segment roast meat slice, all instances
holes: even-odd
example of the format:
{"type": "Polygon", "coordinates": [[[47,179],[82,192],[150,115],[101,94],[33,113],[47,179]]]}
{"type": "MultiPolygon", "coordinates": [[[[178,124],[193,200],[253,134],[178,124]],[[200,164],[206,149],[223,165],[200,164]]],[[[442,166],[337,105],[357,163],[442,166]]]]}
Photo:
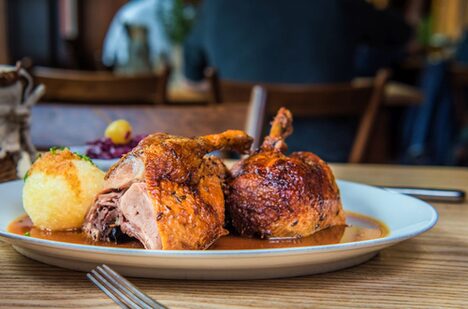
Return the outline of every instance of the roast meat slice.
{"type": "Polygon", "coordinates": [[[146,185],[141,182],[137,182],[130,185],[127,189],[123,189],[119,191],[109,191],[99,194],[93,207],[86,218],[83,229],[93,240],[112,241],[119,242],[117,236],[121,233],[138,240],[143,244],[146,249],[161,249],[161,244],[154,209],[146,190],[146,185]]]}
{"type": "Polygon", "coordinates": [[[220,237],[227,234],[224,225],[225,213],[223,188],[228,171],[220,159],[205,155],[215,150],[223,149],[244,152],[250,148],[252,140],[245,132],[232,130],[223,133],[193,138],[181,137],[160,133],[150,135],[141,141],[138,146],[119,160],[107,173],[103,192],[99,194],[86,217],[83,229],[93,240],[115,241],[115,235],[125,235],[139,240],[146,249],[179,250],[205,250],[220,237]]]}
{"type": "Polygon", "coordinates": [[[156,215],[151,201],[147,193],[145,183],[133,183],[120,199],[119,207],[124,219],[120,225],[122,232],[139,240],[143,244],[146,249],[161,249],[161,243],[157,223],[156,215]]]}

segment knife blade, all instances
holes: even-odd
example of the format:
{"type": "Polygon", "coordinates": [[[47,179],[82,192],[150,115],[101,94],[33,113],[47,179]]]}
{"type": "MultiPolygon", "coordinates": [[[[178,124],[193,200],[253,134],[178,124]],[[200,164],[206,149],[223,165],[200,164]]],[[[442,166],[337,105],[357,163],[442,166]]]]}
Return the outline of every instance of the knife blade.
{"type": "Polygon", "coordinates": [[[423,200],[436,202],[459,203],[463,203],[465,200],[465,191],[460,190],[456,189],[445,189],[431,188],[409,187],[380,186],[378,187],[389,191],[407,195],[418,198],[423,200]]]}

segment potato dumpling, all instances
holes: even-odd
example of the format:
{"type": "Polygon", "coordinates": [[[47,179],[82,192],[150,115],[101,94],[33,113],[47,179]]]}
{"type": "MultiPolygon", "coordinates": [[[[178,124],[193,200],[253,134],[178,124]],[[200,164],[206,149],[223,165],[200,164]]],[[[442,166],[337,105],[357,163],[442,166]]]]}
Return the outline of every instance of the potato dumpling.
{"type": "Polygon", "coordinates": [[[104,173],[95,166],[87,157],[78,155],[67,149],[59,150],[52,150],[41,156],[32,166],[26,175],[23,191],[23,206],[35,226],[42,229],[53,230],[67,230],[80,228],[85,216],[97,193],[102,189],[104,181],[104,173]]]}

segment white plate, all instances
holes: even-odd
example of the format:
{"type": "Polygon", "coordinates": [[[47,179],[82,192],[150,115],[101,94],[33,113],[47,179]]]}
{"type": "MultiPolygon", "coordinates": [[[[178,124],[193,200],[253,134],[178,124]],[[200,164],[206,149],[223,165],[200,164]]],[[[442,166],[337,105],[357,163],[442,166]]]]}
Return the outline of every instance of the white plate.
{"type": "MultiPolygon", "coordinates": [[[[103,171],[107,171],[112,165],[116,163],[119,159],[92,159],[96,166],[103,171]]],[[[70,147],[69,147],[71,151],[86,155],[87,146],[72,146],[70,147]]]]}
{"type": "Polygon", "coordinates": [[[434,208],[420,200],[368,186],[344,181],[338,181],[345,209],[372,217],[386,224],[390,231],[388,236],[382,238],[357,242],[318,246],[290,248],[246,250],[212,251],[170,251],[114,248],[75,244],[45,240],[10,233],[6,231],[8,224],[24,213],[21,200],[22,181],[0,184],[1,215],[0,220],[0,238],[12,244],[19,253],[38,261],[57,266],[87,272],[98,264],[106,263],[125,275],[132,276],[184,279],[220,279],[225,280],[271,278],[287,277],[314,274],[346,268],[367,261],[382,249],[425,232],[435,225],[438,215],[434,208]]]}

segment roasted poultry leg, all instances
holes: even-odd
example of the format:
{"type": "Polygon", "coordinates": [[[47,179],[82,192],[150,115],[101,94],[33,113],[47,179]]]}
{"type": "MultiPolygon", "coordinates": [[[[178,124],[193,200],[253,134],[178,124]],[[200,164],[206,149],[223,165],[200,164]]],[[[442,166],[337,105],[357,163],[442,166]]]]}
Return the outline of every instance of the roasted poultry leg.
{"type": "Polygon", "coordinates": [[[281,107],[272,123],[270,134],[265,139],[260,149],[247,158],[237,163],[232,169],[232,178],[228,181],[229,187],[229,193],[227,197],[227,207],[233,226],[238,233],[245,236],[265,238],[284,237],[304,237],[331,226],[345,224],[345,216],[342,208],[339,191],[331,170],[326,163],[313,153],[307,152],[297,152],[287,156],[283,153],[288,149],[284,139],[292,133],[292,114],[286,109],[281,107]]]}
{"type": "Polygon", "coordinates": [[[224,201],[223,186],[227,171],[223,163],[217,158],[205,155],[213,150],[228,149],[244,153],[249,149],[252,141],[250,137],[241,131],[230,130],[222,133],[194,138],[179,137],[161,133],[153,134],[142,140],[137,146],[110,169],[106,176],[105,190],[98,195],[85,220],[83,229],[93,240],[118,241],[121,235],[136,238],[148,249],[176,250],[181,249],[206,249],[221,236],[228,233],[224,228],[224,201]]]}

